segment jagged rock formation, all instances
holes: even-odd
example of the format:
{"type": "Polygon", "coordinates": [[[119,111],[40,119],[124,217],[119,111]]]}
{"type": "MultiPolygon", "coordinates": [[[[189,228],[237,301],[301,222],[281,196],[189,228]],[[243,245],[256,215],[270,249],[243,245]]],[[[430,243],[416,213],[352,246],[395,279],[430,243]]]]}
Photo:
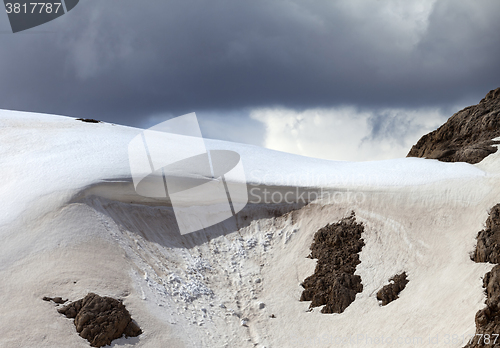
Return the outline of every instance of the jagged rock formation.
{"type": "Polygon", "coordinates": [[[486,222],[486,227],[484,230],[480,231],[477,237],[477,242],[476,249],[472,257],[473,261],[478,262],[488,262],[498,264],[500,263],[500,204],[496,204],[491,210],[488,218],[486,222]]]}
{"type": "Polygon", "coordinates": [[[383,286],[377,293],[377,299],[382,301],[382,307],[393,301],[397,299],[399,294],[406,286],[408,282],[406,272],[396,275],[389,280],[390,284],[383,286]]]}
{"type": "MultiPolygon", "coordinates": [[[[466,162],[474,164],[479,162],[489,155],[496,152],[497,148],[491,145],[500,144],[500,141],[491,140],[500,137],[500,88],[491,91],[476,105],[468,107],[455,114],[443,125],[436,130],[422,137],[411,149],[406,157],[422,157],[436,159],[447,162],[466,162]]],[[[500,347],[500,338],[491,335],[500,333],[500,264],[500,222],[500,204],[496,204],[491,210],[486,223],[486,228],[478,233],[476,248],[470,258],[476,262],[488,262],[498,264],[483,278],[483,285],[487,296],[486,307],[476,313],[476,334],[484,336],[475,336],[464,348],[475,348],[488,346],[495,347],[500,347]],[[488,336],[488,343],[484,340],[488,336]]]]}
{"type": "Polygon", "coordinates": [[[420,157],[440,160],[446,162],[467,162],[473,164],[479,162],[487,156],[498,151],[492,144],[500,144],[500,141],[493,141],[494,138],[500,137],[500,88],[491,91],[476,105],[468,107],[456,113],[444,124],[436,130],[423,136],[411,149],[406,157],[420,157]]]}
{"type": "Polygon", "coordinates": [[[128,311],[121,301],[108,297],[102,297],[93,293],[89,293],[83,298],[59,309],[57,311],[69,318],[74,318],[74,322],[77,331],[81,337],[87,339],[92,347],[102,347],[110,344],[112,340],[122,337],[124,335],[127,337],[135,337],[141,334],[142,330],[133,321],[128,311]]]}
{"type": "Polygon", "coordinates": [[[356,267],[360,262],[358,253],[362,250],[364,242],[361,236],[364,230],[363,224],[356,222],[354,211],[351,216],[343,219],[336,223],[328,225],[317,231],[312,244],[310,257],[318,260],[314,274],[305,279],[302,285],[305,289],[301,296],[300,301],[311,301],[310,308],[323,306],[321,313],[342,313],[355,299],[356,294],[362,292],[363,288],[360,276],[354,274],[356,267]]]}
{"type": "Polygon", "coordinates": [[[500,265],[496,265],[491,271],[486,274],[483,280],[483,286],[487,295],[486,306],[485,308],[478,311],[475,316],[476,330],[476,336],[463,348],[495,347],[500,347],[500,340],[498,336],[492,336],[500,333],[500,265]],[[492,343],[495,341],[496,345],[492,343]],[[486,338],[489,342],[485,341],[486,338]]]}
{"type": "MultiPolygon", "coordinates": [[[[487,298],[485,303],[486,307],[477,312],[475,317],[476,329],[476,334],[490,335],[491,340],[490,344],[484,341],[486,336],[475,336],[464,348],[475,348],[488,346],[495,347],[500,347],[500,339],[492,334],[500,334],[500,265],[497,264],[491,271],[487,273],[483,279],[483,285],[487,298]],[[492,344],[494,340],[497,344],[492,344]]],[[[486,229],[479,232],[477,239],[477,246],[472,258],[475,262],[484,262],[499,263],[500,257],[500,204],[496,204],[491,210],[488,218],[486,222],[486,229]]]]}

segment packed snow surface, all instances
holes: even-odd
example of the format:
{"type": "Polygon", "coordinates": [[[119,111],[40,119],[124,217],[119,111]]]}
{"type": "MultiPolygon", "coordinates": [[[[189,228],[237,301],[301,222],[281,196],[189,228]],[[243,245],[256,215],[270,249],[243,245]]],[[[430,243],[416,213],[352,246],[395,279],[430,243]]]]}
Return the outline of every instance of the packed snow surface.
{"type": "MultiPolygon", "coordinates": [[[[0,347],[85,347],[89,344],[76,334],[72,322],[58,314],[53,305],[41,300],[42,296],[61,296],[75,301],[89,292],[121,298],[144,332],[140,337],[116,340],[113,346],[156,347],[298,347],[367,346],[449,347],[462,347],[466,336],[474,333],[474,316],[484,300],[480,279],[493,265],[472,263],[469,255],[491,207],[499,201],[500,151],[476,165],[410,158],[371,162],[328,161],[298,156],[247,145],[205,139],[207,149],[236,151],[241,157],[248,186],[255,189],[252,203],[237,215],[237,230],[224,223],[187,235],[179,235],[172,209],[167,203],[139,196],[134,192],[128,159],[128,143],[143,130],[105,123],[86,123],[67,117],[0,110],[0,193],[3,203],[0,215],[0,290],[4,299],[0,305],[0,347]],[[299,301],[301,291],[300,282],[314,271],[316,261],[306,258],[314,233],[320,228],[349,215],[352,210],[365,226],[364,243],[356,273],[361,276],[364,289],[344,313],[327,315],[308,310],[309,303],[299,301]],[[399,299],[382,308],[375,294],[394,275],[402,271],[407,273],[409,282],[399,299]],[[299,190],[320,189],[336,199],[311,199],[295,204],[268,202],[264,198],[299,190]]],[[[178,142],[165,144],[174,155],[187,151],[178,142]]]]}

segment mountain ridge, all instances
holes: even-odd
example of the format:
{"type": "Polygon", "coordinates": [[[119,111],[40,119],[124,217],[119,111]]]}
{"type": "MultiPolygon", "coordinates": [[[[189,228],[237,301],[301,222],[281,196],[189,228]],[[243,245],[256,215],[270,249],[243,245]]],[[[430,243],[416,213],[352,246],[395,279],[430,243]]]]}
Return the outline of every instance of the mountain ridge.
{"type": "Polygon", "coordinates": [[[494,141],[493,139],[500,137],[500,87],[492,90],[476,105],[467,107],[451,116],[445,123],[436,130],[429,133],[421,137],[408,153],[407,157],[418,157],[432,159],[437,159],[444,162],[466,162],[472,164],[478,163],[486,157],[497,151],[496,147],[491,145],[500,144],[500,141],[494,141]]]}

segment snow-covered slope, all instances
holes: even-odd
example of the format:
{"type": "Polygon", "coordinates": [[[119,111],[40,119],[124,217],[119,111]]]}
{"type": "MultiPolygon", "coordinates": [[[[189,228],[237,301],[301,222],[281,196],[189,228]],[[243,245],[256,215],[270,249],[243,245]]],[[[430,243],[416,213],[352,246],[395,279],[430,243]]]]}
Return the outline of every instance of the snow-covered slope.
{"type": "MultiPolygon", "coordinates": [[[[140,337],[115,341],[114,346],[155,347],[329,347],[343,343],[353,346],[371,346],[377,338],[388,345],[463,347],[462,341],[451,338],[474,333],[474,315],[484,302],[480,278],[492,265],[472,263],[469,256],[490,207],[499,201],[500,160],[498,152],[475,165],[411,158],[374,162],[335,162],[297,156],[248,145],[206,140],[206,148],[233,150],[240,154],[250,189],[255,187],[255,201],[238,214],[238,231],[223,223],[182,237],[178,232],[172,208],[167,204],[135,195],[127,155],[128,144],[142,130],[104,123],[86,123],[65,117],[0,110],[0,196],[3,202],[0,217],[0,289],[4,299],[0,305],[0,347],[85,347],[89,344],[77,335],[71,321],[62,317],[50,304],[40,300],[44,296],[62,296],[76,301],[90,291],[121,298],[144,332],[140,337]],[[317,229],[348,215],[353,210],[365,226],[365,243],[356,272],[362,277],[364,289],[343,314],[323,315],[316,309],[309,313],[307,302],[300,302],[300,282],[314,271],[315,261],[307,258],[312,238],[317,229]],[[264,204],[264,189],[271,194],[307,189],[321,189],[334,199],[295,204],[264,204]],[[407,271],[409,283],[398,300],[384,307],[379,306],[374,293],[393,275],[402,270],[407,271]]],[[[183,150],[173,141],[169,146],[173,153],[183,150]]]]}

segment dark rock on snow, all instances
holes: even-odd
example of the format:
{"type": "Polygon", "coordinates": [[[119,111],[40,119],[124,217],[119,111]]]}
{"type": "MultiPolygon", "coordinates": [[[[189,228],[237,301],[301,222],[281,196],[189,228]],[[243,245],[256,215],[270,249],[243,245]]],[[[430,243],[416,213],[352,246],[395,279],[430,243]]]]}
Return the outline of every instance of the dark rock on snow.
{"type": "Polygon", "coordinates": [[[436,130],[423,136],[411,149],[406,157],[420,157],[440,160],[446,162],[467,162],[473,164],[479,162],[487,156],[498,151],[492,144],[500,144],[500,141],[493,141],[494,138],[500,137],[500,88],[491,91],[476,105],[468,107],[456,113],[444,124],[436,130]]]}
{"type": "Polygon", "coordinates": [[[483,285],[487,298],[485,303],[486,307],[478,311],[475,318],[476,328],[476,334],[490,335],[491,340],[489,345],[484,340],[484,336],[475,336],[464,348],[474,348],[490,346],[491,347],[500,347],[500,339],[494,339],[499,337],[491,335],[500,333],[500,269],[499,260],[500,250],[498,241],[500,240],[500,204],[496,204],[491,210],[488,218],[486,222],[486,229],[479,232],[477,239],[477,246],[472,258],[474,262],[484,262],[497,263],[497,265],[483,277],[483,285]],[[497,344],[492,344],[494,340],[497,344]]]}
{"type": "Polygon", "coordinates": [[[102,121],[97,120],[93,119],[83,118],[78,118],[75,120],[83,121],[81,122],[94,123],[102,123],[102,121]]]}
{"type": "MultiPolygon", "coordinates": [[[[500,141],[492,141],[500,136],[500,88],[491,91],[476,105],[468,107],[456,113],[443,125],[436,130],[422,137],[411,149],[406,157],[421,157],[435,159],[447,162],[466,162],[474,164],[479,162],[489,155],[496,152],[497,148],[491,145],[500,144],[500,141]]],[[[500,347],[500,339],[494,345],[495,338],[494,334],[500,334],[500,265],[500,204],[496,204],[491,210],[486,223],[486,228],[478,233],[476,248],[470,258],[476,262],[488,262],[497,264],[491,271],[486,274],[483,280],[483,285],[487,296],[486,307],[476,313],[476,334],[490,335],[491,341],[486,342],[483,336],[476,336],[464,348],[473,348],[489,346],[494,347],[500,347]]]]}
{"type": "Polygon", "coordinates": [[[360,262],[358,254],[364,245],[361,235],[365,229],[361,223],[356,223],[353,211],[351,216],[343,219],[336,223],[329,224],[316,232],[311,248],[311,253],[309,257],[318,259],[314,274],[304,280],[302,284],[304,288],[300,301],[311,301],[310,308],[323,306],[321,313],[342,313],[355,299],[356,294],[362,292],[363,288],[360,276],[354,274],[357,266],[360,262]]]}
{"type": "Polygon", "coordinates": [[[43,299],[45,301],[51,301],[57,304],[63,304],[68,301],[67,299],[65,300],[60,297],[55,297],[53,298],[44,296],[43,299]]]}
{"type": "Polygon", "coordinates": [[[477,243],[475,252],[472,256],[472,260],[476,262],[481,262],[500,263],[500,204],[496,204],[491,210],[488,218],[486,222],[486,227],[484,230],[480,231],[477,237],[477,243]]]}
{"type": "Polygon", "coordinates": [[[497,336],[492,335],[500,333],[500,265],[496,265],[491,271],[486,274],[483,280],[483,285],[487,296],[486,307],[478,311],[475,316],[476,330],[476,335],[489,335],[490,343],[485,342],[485,336],[475,336],[464,348],[492,347],[496,348],[500,347],[500,341],[497,336]],[[496,344],[492,343],[496,340],[496,344]]]}
{"type": "Polygon", "coordinates": [[[74,323],[77,331],[81,337],[87,339],[92,347],[102,347],[110,344],[112,340],[122,337],[124,335],[127,337],[136,337],[142,333],[141,329],[134,323],[128,311],[121,301],[108,297],[102,297],[93,293],[89,293],[85,298],[81,299],[59,309],[57,311],[69,318],[74,318],[74,323]]]}
{"type": "Polygon", "coordinates": [[[377,299],[382,301],[382,307],[393,301],[397,299],[399,294],[406,286],[408,282],[406,272],[403,273],[396,275],[390,279],[390,284],[386,285],[380,290],[377,293],[377,299]]]}

